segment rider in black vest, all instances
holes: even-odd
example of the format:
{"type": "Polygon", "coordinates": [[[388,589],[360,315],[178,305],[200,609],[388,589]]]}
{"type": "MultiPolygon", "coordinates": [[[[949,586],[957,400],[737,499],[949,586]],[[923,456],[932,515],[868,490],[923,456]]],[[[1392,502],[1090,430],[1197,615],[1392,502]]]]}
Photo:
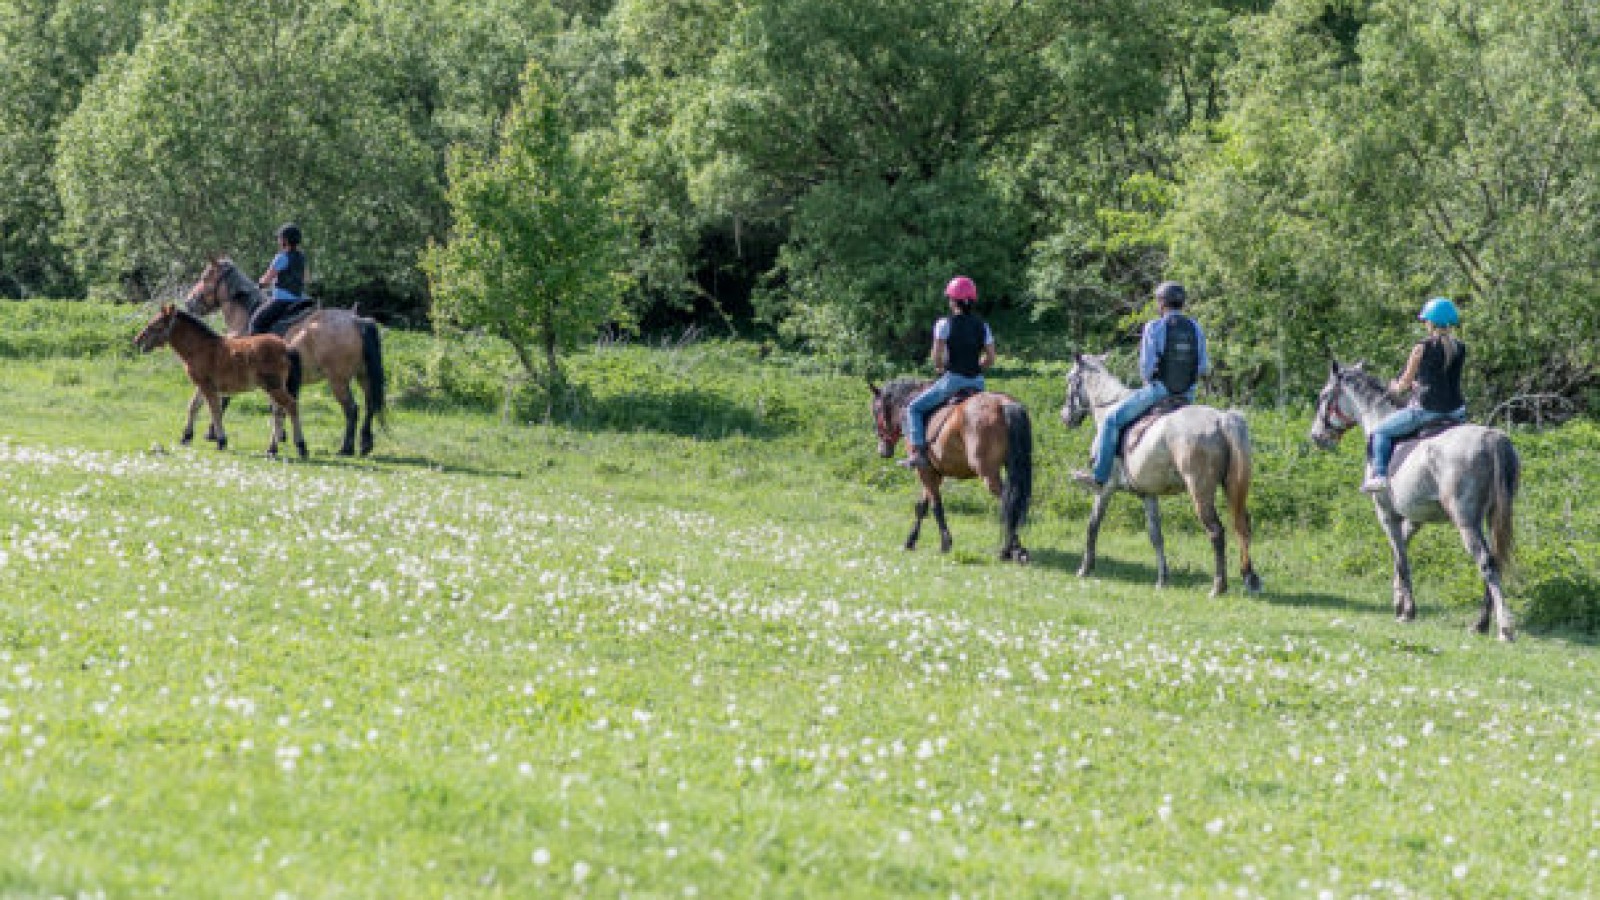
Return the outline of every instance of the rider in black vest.
{"type": "Polygon", "coordinates": [[[1466,402],[1461,382],[1467,348],[1450,330],[1460,322],[1458,309],[1450,299],[1438,297],[1427,302],[1418,318],[1429,323],[1429,336],[1414,346],[1402,375],[1390,385],[1390,393],[1399,394],[1414,390],[1414,396],[1408,405],[1387,417],[1372,430],[1370,445],[1370,469],[1360,489],[1370,493],[1386,490],[1388,486],[1388,469],[1395,441],[1433,423],[1447,420],[1466,421],[1466,402]]]}
{"type": "Polygon", "coordinates": [[[994,363],[996,356],[993,334],[989,326],[972,311],[978,295],[975,283],[969,277],[959,276],[948,282],[946,293],[952,315],[936,322],[931,356],[942,376],[907,405],[905,428],[911,455],[900,464],[914,468],[924,469],[930,466],[926,453],[926,418],[946,399],[964,389],[984,390],[983,370],[994,363]]]}
{"type": "Polygon", "coordinates": [[[1121,431],[1165,397],[1181,395],[1192,401],[1198,379],[1210,371],[1204,334],[1197,322],[1181,312],[1186,302],[1186,292],[1181,284],[1168,281],[1157,286],[1155,296],[1161,306],[1161,316],[1145,325],[1141,339],[1140,373],[1145,385],[1126,396],[1106,416],[1096,437],[1093,454],[1093,471],[1074,471],[1073,480],[1096,491],[1103,490],[1113,472],[1121,431]]]}
{"type": "Polygon", "coordinates": [[[259,281],[260,286],[271,291],[270,299],[258,309],[252,318],[248,330],[251,335],[270,332],[278,320],[293,307],[304,300],[306,261],[305,254],[300,250],[301,232],[296,225],[289,223],[279,228],[276,234],[280,251],[259,281]]]}

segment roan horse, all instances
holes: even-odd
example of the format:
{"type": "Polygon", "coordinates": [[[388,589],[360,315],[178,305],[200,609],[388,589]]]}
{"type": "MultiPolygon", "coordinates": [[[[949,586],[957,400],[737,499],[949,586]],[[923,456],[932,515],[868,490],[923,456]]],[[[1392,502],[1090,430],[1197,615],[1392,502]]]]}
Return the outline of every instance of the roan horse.
{"type": "MultiPolygon", "coordinates": [[[[297,404],[300,367],[297,354],[275,335],[235,338],[220,336],[198,318],[167,303],[134,339],[134,344],[141,352],[149,352],[164,344],[170,345],[183,362],[188,375],[210,410],[214,438],[219,449],[226,449],[227,439],[222,423],[225,396],[261,388],[274,402],[272,432],[268,453],[275,456],[283,433],[283,418],[286,413],[293,423],[295,445],[302,459],[308,455],[297,404]]],[[[191,405],[184,430],[185,440],[192,435],[196,407],[191,405]]]]}
{"type": "MultiPolygon", "coordinates": [[[[982,392],[958,404],[937,410],[929,420],[927,454],[931,467],[917,471],[924,491],[915,508],[915,520],[904,549],[914,549],[925,517],[931,505],[941,536],[940,552],[949,552],[952,544],[939,489],[945,478],[962,479],[981,478],[991,493],[999,498],[1005,539],[998,558],[1025,564],[1030,559],[1017,534],[1026,519],[1032,493],[1032,429],[1026,409],[1016,400],[1002,393],[982,392]],[[1007,474],[1002,481],[1002,466],[1007,474]]],[[[880,457],[891,458],[902,434],[907,405],[931,382],[897,378],[880,389],[869,382],[880,457]]]]}
{"type": "MultiPolygon", "coordinates": [[[[1262,585],[1250,559],[1251,523],[1248,510],[1248,495],[1252,472],[1250,439],[1246,422],[1240,414],[1192,404],[1167,414],[1153,424],[1128,456],[1120,461],[1109,484],[1096,495],[1088,527],[1086,550],[1078,574],[1086,577],[1094,571],[1096,538],[1111,496],[1119,488],[1143,498],[1149,536],[1157,557],[1157,587],[1166,586],[1169,574],[1161,528],[1159,497],[1187,491],[1212,543],[1215,562],[1212,597],[1226,592],[1225,530],[1216,509],[1215,494],[1219,485],[1225,488],[1234,529],[1240,543],[1241,576],[1249,593],[1259,592],[1262,585]]],[[[1066,401],[1060,415],[1067,427],[1077,427],[1091,412],[1097,425],[1130,390],[1106,369],[1104,356],[1077,355],[1067,378],[1066,401]]]]}
{"type": "MultiPolygon", "coordinates": [[[[1514,547],[1514,505],[1520,477],[1520,461],[1508,437],[1500,430],[1465,423],[1423,441],[1390,476],[1390,489],[1373,495],[1377,515],[1391,545],[1394,562],[1394,607],[1398,621],[1409,622],[1416,616],[1408,557],[1408,544],[1424,523],[1450,522],[1457,528],[1469,555],[1475,560],[1485,585],[1482,609],[1474,630],[1486,634],[1492,614],[1498,625],[1498,637],[1504,641],[1514,640],[1514,628],[1500,580],[1512,562],[1514,547]],[[1490,527],[1487,541],[1482,527],[1486,518],[1490,527]]],[[[1388,397],[1383,381],[1365,372],[1362,363],[1344,367],[1334,360],[1329,377],[1320,394],[1310,437],[1321,448],[1332,449],[1347,430],[1359,424],[1366,434],[1399,407],[1388,397]]]]}
{"type": "MultiPolygon", "coordinates": [[[[290,348],[299,352],[305,364],[304,380],[307,384],[326,379],[345,416],[345,432],[339,455],[353,455],[359,408],[349,387],[352,377],[361,383],[368,408],[360,429],[360,454],[370,454],[373,444],[372,423],[375,415],[381,415],[385,408],[386,381],[383,367],[380,330],[373,320],[346,309],[319,309],[292,323],[284,336],[290,348]]],[[[209,261],[198,283],[191,289],[185,305],[189,312],[203,317],[220,309],[230,335],[244,335],[254,311],[265,301],[259,287],[227,257],[216,257],[209,261]]],[[[191,416],[202,399],[198,391],[190,403],[191,416]]],[[[185,433],[185,444],[193,437],[185,433]]]]}

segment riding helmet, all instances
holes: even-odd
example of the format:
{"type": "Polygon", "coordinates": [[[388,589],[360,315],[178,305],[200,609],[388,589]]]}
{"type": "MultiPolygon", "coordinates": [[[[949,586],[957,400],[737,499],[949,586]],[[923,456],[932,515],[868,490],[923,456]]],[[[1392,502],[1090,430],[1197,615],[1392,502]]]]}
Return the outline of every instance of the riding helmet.
{"type": "Polygon", "coordinates": [[[1418,316],[1419,320],[1426,321],[1436,326],[1443,327],[1455,326],[1461,322],[1458,308],[1450,299],[1443,297],[1434,297],[1427,302],[1418,316]]]}
{"type": "Polygon", "coordinates": [[[963,303],[971,303],[977,300],[977,289],[975,283],[971,278],[964,276],[957,276],[948,283],[945,289],[945,294],[947,298],[963,303]]]}
{"type": "Polygon", "coordinates": [[[1180,283],[1172,281],[1166,281],[1157,286],[1154,293],[1155,298],[1164,305],[1175,309],[1183,307],[1186,301],[1186,291],[1180,283]]]}
{"type": "Polygon", "coordinates": [[[301,230],[295,223],[286,223],[277,229],[276,233],[276,237],[285,241],[291,246],[299,246],[302,240],[301,230]]]}

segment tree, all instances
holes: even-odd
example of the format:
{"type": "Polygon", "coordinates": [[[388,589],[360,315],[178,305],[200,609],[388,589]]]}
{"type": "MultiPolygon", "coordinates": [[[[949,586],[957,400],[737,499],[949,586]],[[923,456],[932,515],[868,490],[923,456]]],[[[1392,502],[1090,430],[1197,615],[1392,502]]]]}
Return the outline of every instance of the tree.
{"type": "Polygon", "coordinates": [[[623,230],[610,203],[604,173],[578,149],[552,80],[536,62],[524,71],[521,93],[501,124],[498,149],[488,158],[468,147],[458,147],[450,159],[447,198],[451,212],[452,231],[447,244],[429,246],[422,259],[433,290],[435,322],[466,328],[481,328],[508,341],[528,375],[538,376],[535,354],[542,351],[548,398],[562,380],[557,350],[594,334],[598,327],[621,316],[620,299],[627,285],[621,274],[623,230]]]}
{"type": "Polygon", "coordinates": [[[420,291],[415,256],[443,217],[442,192],[432,152],[383,92],[388,62],[370,39],[358,0],[175,0],[166,19],[146,33],[132,53],[108,61],[61,129],[54,175],[64,212],[61,240],[75,250],[81,269],[94,281],[127,276],[155,283],[174,269],[192,274],[206,252],[234,252],[246,266],[264,266],[272,251],[272,230],[280,221],[296,220],[306,232],[315,288],[322,296],[377,285],[391,291],[420,291]]]}

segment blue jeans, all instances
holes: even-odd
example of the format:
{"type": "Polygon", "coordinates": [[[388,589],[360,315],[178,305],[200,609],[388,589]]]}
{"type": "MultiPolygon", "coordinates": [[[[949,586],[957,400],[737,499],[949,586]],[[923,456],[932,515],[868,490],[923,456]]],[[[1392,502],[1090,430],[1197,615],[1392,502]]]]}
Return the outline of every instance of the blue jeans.
{"type": "Polygon", "coordinates": [[[1104,484],[1108,482],[1115,464],[1119,439],[1123,429],[1161,400],[1169,396],[1169,392],[1161,382],[1153,382],[1143,387],[1135,390],[1116,405],[1102,422],[1096,437],[1093,452],[1093,476],[1097,482],[1104,484]]]}
{"type": "Polygon", "coordinates": [[[913,447],[926,447],[926,424],[928,416],[942,403],[960,390],[971,388],[981,391],[985,389],[983,376],[969,377],[947,372],[911,401],[907,406],[905,427],[908,440],[913,447]]]}
{"type": "Polygon", "coordinates": [[[1387,477],[1389,464],[1392,456],[1394,442],[1428,425],[1445,420],[1465,421],[1466,415],[1465,408],[1448,413],[1435,412],[1412,406],[1408,406],[1389,415],[1373,429],[1370,438],[1371,461],[1373,474],[1380,477],[1387,477]]]}

